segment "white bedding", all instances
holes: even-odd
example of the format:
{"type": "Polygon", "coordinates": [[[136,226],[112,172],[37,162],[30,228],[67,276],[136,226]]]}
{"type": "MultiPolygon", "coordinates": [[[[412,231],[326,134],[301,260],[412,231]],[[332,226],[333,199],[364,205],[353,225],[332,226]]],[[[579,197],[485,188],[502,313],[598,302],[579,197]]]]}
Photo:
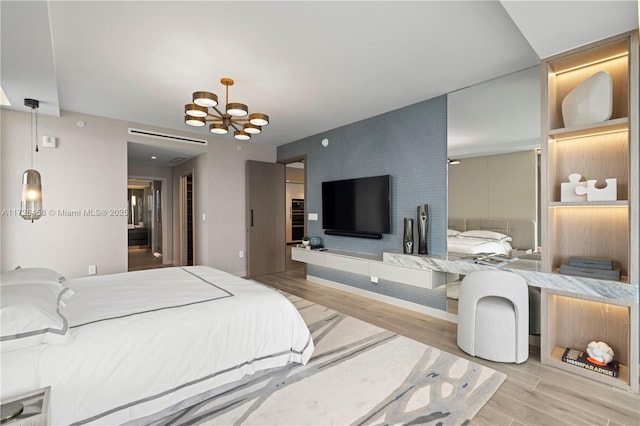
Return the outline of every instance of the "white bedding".
{"type": "Polygon", "coordinates": [[[45,344],[2,353],[2,398],[51,385],[51,421],[53,425],[74,423],[119,424],[160,411],[182,400],[264,369],[283,366],[290,362],[307,363],[314,349],[310,333],[295,307],[284,297],[273,289],[208,267],[169,268],[67,280],[64,285],[74,290],[74,294],[62,311],[70,326],[70,335],[66,344],[45,344]]]}
{"type": "Polygon", "coordinates": [[[462,253],[466,254],[493,253],[507,255],[511,255],[512,247],[510,242],[468,237],[462,238],[455,236],[448,236],[447,241],[447,248],[448,252],[462,253]]]}

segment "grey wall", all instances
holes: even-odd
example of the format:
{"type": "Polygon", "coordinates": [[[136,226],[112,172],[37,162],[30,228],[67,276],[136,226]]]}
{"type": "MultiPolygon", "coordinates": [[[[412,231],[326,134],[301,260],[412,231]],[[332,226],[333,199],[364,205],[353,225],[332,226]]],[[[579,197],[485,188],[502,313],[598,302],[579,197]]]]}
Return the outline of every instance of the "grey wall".
{"type": "MultiPolygon", "coordinates": [[[[447,198],[447,99],[445,95],[284,145],[278,148],[277,157],[280,163],[306,154],[306,207],[308,213],[318,213],[319,221],[307,221],[307,235],[320,236],[328,248],[381,255],[385,251],[402,251],[403,217],[416,218],[417,205],[428,204],[430,217],[428,243],[430,254],[446,254],[447,198]],[[322,228],[321,182],[326,181],[380,175],[391,174],[392,184],[392,232],[379,240],[324,235],[322,228]],[[328,138],[330,144],[326,148],[321,145],[322,138],[328,138]]],[[[382,281],[378,284],[371,284],[369,278],[309,265],[307,274],[382,294],[386,294],[413,302],[444,309],[445,300],[444,289],[429,291],[382,281]]]]}

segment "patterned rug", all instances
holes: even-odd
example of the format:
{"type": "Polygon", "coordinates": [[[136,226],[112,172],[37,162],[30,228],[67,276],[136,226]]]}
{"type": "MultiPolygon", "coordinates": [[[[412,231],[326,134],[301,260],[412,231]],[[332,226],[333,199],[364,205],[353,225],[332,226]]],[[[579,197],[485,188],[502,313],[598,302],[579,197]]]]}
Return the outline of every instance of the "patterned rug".
{"type": "Polygon", "coordinates": [[[348,425],[422,424],[445,425],[462,425],[472,418],[492,396],[506,378],[505,374],[423,344],[300,298],[285,294],[298,308],[313,335],[316,348],[313,356],[307,365],[292,365],[248,377],[218,395],[157,421],[153,425],[348,425]]]}

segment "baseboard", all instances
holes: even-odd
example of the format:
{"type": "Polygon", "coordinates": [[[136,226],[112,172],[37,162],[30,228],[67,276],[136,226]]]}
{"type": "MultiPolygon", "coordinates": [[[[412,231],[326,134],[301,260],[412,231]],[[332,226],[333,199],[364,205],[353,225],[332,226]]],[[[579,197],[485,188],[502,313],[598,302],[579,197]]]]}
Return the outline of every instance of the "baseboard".
{"type": "Polygon", "coordinates": [[[306,279],[313,282],[333,288],[362,296],[404,308],[457,324],[457,315],[433,308],[407,301],[357,288],[321,278],[311,275],[307,275],[306,279]]]}

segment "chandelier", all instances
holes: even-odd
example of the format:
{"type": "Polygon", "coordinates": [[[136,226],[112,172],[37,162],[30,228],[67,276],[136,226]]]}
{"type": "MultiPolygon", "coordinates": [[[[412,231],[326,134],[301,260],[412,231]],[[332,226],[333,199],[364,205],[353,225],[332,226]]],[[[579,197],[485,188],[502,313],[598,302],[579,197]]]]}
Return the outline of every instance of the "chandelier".
{"type": "Polygon", "coordinates": [[[203,91],[194,92],[192,98],[192,103],[185,105],[185,123],[190,126],[199,127],[205,126],[207,122],[211,122],[209,129],[211,133],[223,135],[229,133],[229,127],[234,128],[234,137],[239,140],[249,140],[252,134],[259,134],[262,130],[262,126],[269,124],[269,116],[263,113],[248,113],[248,106],[244,104],[235,102],[229,103],[229,86],[233,86],[234,82],[231,78],[223,78],[219,81],[226,87],[226,103],[225,112],[220,111],[217,107],[218,105],[218,96],[214,93],[203,91]]]}

